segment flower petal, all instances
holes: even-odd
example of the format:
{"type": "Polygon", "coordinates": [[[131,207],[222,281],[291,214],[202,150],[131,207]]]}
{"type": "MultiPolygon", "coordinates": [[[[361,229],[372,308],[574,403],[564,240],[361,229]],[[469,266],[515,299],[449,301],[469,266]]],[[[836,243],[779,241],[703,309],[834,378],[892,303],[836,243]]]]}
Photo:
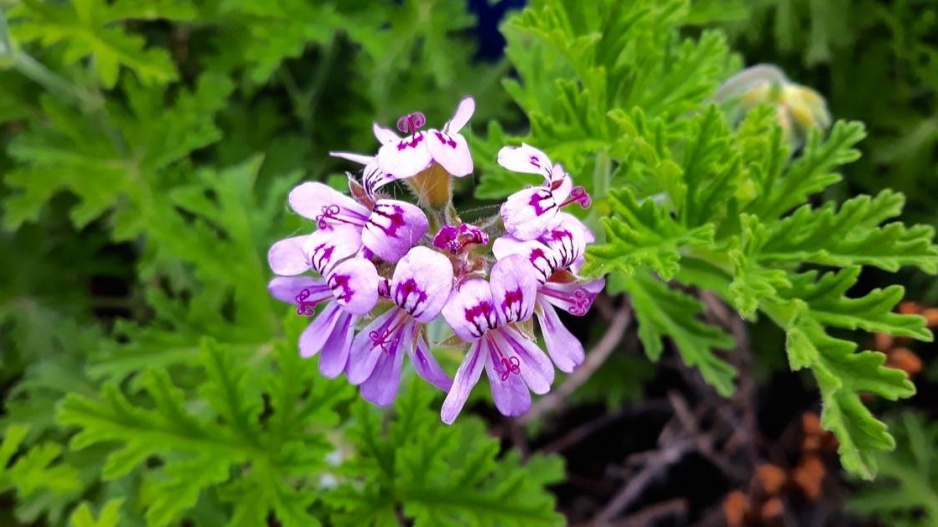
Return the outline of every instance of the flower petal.
{"type": "Polygon", "coordinates": [[[585,354],[583,346],[577,338],[569,332],[560,319],[553,307],[545,301],[539,298],[537,316],[540,328],[545,341],[547,351],[557,368],[566,373],[570,373],[585,360],[585,354]]]}
{"type": "Polygon", "coordinates": [[[511,255],[497,262],[492,269],[490,275],[490,285],[494,302],[500,312],[505,323],[524,321],[532,316],[538,284],[535,272],[531,269],[526,258],[519,255],[511,255]]]}
{"type": "Polygon", "coordinates": [[[347,312],[358,315],[366,314],[373,309],[378,299],[379,278],[374,264],[369,260],[362,258],[351,258],[337,264],[327,278],[328,284],[338,304],[342,306],[347,312]]]}
{"type": "Polygon", "coordinates": [[[384,144],[400,141],[400,137],[393,131],[389,129],[382,127],[376,123],[373,123],[373,132],[378,141],[384,144]]]}
{"type": "Polygon", "coordinates": [[[336,264],[356,254],[361,248],[361,229],[352,225],[338,225],[325,229],[319,230],[308,236],[303,246],[304,251],[312,267],[323,275],[328,275],[336,264]]]}
{"type": "Polygon", "coordinates": [[[384,144],[378,151],[377,158],[380,167],[384,172],[393,174],[402,179],[411,177],[423,170],[430,164],[432,157],[426,146],[426,133],[418,132],[407,138],[384,144]]]}
{"type": "Polygon", "coordinates": [[[486,339],[480,339],[474,343],[456,373],[453,384],[446,397],[441,409],[441,419],[446,424],[452,424],[462,409],[472,389],[477,383],[483,370],[488,352],[487,348],[486,339]]]}
{"type": "Polygon", "coordinates": [[[363,171],[362,182],[364,188],[369,195],[374,196],[376,191],[382,187],[398,179],[397,177],[382,170],[379,165],[376,159],[364,167],[363,171]]]}
{"type": "Polygon", "coordinates": [[[524,257],[533,268],[539,283],[543,283],[547,281],[553,273],[553,268],[552,259],[548,257],[549,248],[544,244],[536,240],[529,240],[525,241],[519,240],[510,235],[506,235],[496,239],[493,244],[492,251],[498,261],[512,255],[519,255],[524,257]]]}
{"type": "Polygon", "coordinates": [[[354,385],[361,384],[370,376],[381,354],[384,354],[390,345],[399,339],[395,332],[399,327],[398,322],[402,316],[406,316],[403,311],[394,307],[374,319],[357,334],[352,343],[350,359],[347,368],[349,382],[354,385]]]}
{"type": "Polygon", "coordinates": [[[473,97],[467,97],[461,100],[453,116],[444,128],[444,131],[450,134],[457,134],[468,122],[475,110],[475,103],[473,97]]]}
{"type": "Polygon", "coordinates": [[[518,369],[521,377],[529,388],[536,394],[543,394],[548,392],[554,379],[554,368],[548,356],[533,342],[525,337],[513,327],[509,326],[498,330],[494,336],[499,349],[508,360],[513,356],[518,358],[518,369]]]}
{"type": "Polygon", "coordinates": [[[453,381],[440,366],[433,355],[425,336],[421,334],[417,336],[415,347],[414,345],[407,348],[410,355],[410,361],[418,375],[430,383],[447,393],[452,387],[453,381]]]}
{"type": "Polygon", "coordinates": [[[283,239],[277,242],[268,250],[268,262],[271,269],[275,274],[289,276],[296,275],[310,270],[310,261],[303,249],[305,244],[311,236],[305,235],[283,239]]]}
{"type": "Polygon", "coordinates": [[[507,361],[507,358],[499,356],[494,345],[488,347],[488,355],[485,366],[494,402],[499,412],[506,416],[521,416],[531,408],[531,397],[530,392],[521,376],[513,372],[511,364],[502,365],[503,360],[507,361]]]}
{"type": "Polygon", "coordinates": [[[294,188],[289,194],[288,198],[291,208],[303,217],[315,220],[320,223],[319,228],[323,229],[323,221],[334,223],[330,218],[335,218],[335,221],[347,222],[362,225],[368,215],[368,209],[350,197],[322,183],[316,182],[306,182],[294,188]]]}
{"type": "Polygon", "coordinates": [[[325,281],[321,278],[305,276],[301,277],[288,277],[280,276],[272,279],[268,285],[268,290],[275,299],[292,304],[307,304],[313,306],[324,300],[333,298],[331,292],[325,281]]]}
{"type": "Polygon", "coordinates": [[[499,152],[497,158],[498,164],[507,169],[516,172],[525,173],[540,174],[549,180],[551,171],[552,163],[545,153],[527,144],[523,144],[519,147],[513,147],[507,146],[502,148],[499,152]]]}
{"type": "Polygon", "coordinates": [[[547,230],[559,208],[549,188],[544,186],[525,189],[515,193],[508,197],[501,207],[500,212],[506,231],[521,240],[528,240],[536,238],[547,230]]]}
{"type": "Polygon", "coordinates": [[[551,262],[554,271],[569,267],[584,254],[587,242],[587,237],[590,231],[578,218],[566,213],[558,213],[550,227],[536,239],[548,246],[549,251],[547,255],[551,262]]]}
{"type": "Polygon", "coordinates": [[[400,201],[383,199],[376,202],[362,234],[362,243],[376,255],[389,262],[396,262],[408,252],[426,233],[429,228],[429,223],[423,211],[415,205],[400,201]]]}
{"type": "Polygon", "coordinates": [[[354,327],[358,317],[342,311],[337,317],[336,323],[331,333],[323,345],[319,363],[319,369],[323,376],[330,378],[335,378],[345,370],[349,359],[351,345],[354,334],[354,327]]]}
{"type": "Polygon", "coordinates": [[[583,316],[588,312],[595,298],[605,285],[605,280],[601,278],[585,283],[581,282],[561,283],[550,281],[541,286],[538,292],[538,299],[549,303],[562,309],[575,316],[583,316]]]}
{"type": "Polygon", "coordinates": [[[417,320],[426,323],[432,321],[440,312],[450,295],[454,275],[451,261],[441,254],[426,247],[419,246],[412,248],[397,264],[390,285],[390,294],[393,301],[417,320]]]}
{"type": "MultiPolygon", "coordinates": [[[[363,398],[379,406],[386,406],[392,403],[396,397],[399,389],[403,359],[405,354],[402,350],[398,349],[393,353],[381,353],[372,373],[361,385],[360,390],[363,398]]],[[[395,349],[399,346],[402,335],[398,334],[395,349]]]]}
{"type": "Polygon", "coordinates": [[[473,163],[471,155],[466,139],[460,134],[451,135],[435,130],[428,130],[427,135],[427,148],[433,159],[438,163],[451,175],[457,177],[462,177],[473,172],[473,163]]]}
{"type": "Polygon", "coordinates": [[[471,279],[461,283],[451,294],[442,310],[444,318],[456,334],[464,341],[471,342],[481,337],[486,331],[501,325],[500,317],[492,296],[492,291],[488,282],[481,279],[471,279]]]}
{"type": "Polygon", "coordinates": [[[314,356],[322,349],[325,343],[329,338],[339,318],[343,313],[342,308],[334,302],[330,302],[324,308],[312,321],[300,336],[299,343],[299,349],[302,357],[307,358],[314,356]]]}
{"type": "Polygon", "coordinates": [[[348,160],[360,164],[367,165],[375,160],[374,156],[370,156],[351,152],[334,151],[330,151],[329,154],[332,157],[340,158],[348,160]]]}

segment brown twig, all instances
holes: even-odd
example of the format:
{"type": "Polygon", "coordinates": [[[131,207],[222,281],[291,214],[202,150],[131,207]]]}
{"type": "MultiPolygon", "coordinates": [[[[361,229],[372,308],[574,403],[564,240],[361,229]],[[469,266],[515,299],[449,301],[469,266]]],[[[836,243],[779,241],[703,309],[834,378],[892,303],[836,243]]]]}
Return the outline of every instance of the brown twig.
{"type": "Polygon", "coordinates": [[[559,387],[539,400],[530,411],[518,420],[523,425],[529,424],[538,420],[547,414],[560,408],[568,397],[591,377],[617,347],[624,335],[631,321],[631,309],[628,303],[619,308],[611,320],[607,331],[589,354],[583,364],[567,377],[559,387]]]}
{"type": "Polygon", "coordinates": [[[665,446],[649,454],[643,468],[632,477],[626,485],[615,494],[611,500],[595,517],[592,524],[595,527],[607,527],[613,525],[612,520],[641,497],[647,487],[651,485],[656,478],[660,477],[667,468],[681,460],[687,453],[696,449],[696,441],[685,439],[665,446]]]}

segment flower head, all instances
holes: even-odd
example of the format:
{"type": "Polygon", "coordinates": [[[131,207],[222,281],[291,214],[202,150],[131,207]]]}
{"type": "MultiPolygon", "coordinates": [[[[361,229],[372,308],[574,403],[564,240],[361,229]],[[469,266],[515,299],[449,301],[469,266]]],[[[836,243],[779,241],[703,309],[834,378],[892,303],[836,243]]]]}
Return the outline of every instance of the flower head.
{"type": "Polygon", "coordinates": [[[320,355],[319,370],[329,378],[345,373],[366,400],[378,405],[389,405],[398,394],[405,354],[418,376],[448,393],[440,413],[444,422],[453,423],[485,369],[497,409],[507,416],[521,415],[531,407],[531,393],[545,394],[554,380],[554,367],[569,373],[584,360],[583,346],[562,324],[557,309],[579,316],[585,314],[604,284],[603,280],[585,280],[577,276],[587,245],[595,239],[584,223],[560,209],[575,202],[588,207],[590,198],[582,187],[574,187],[571,176],[539,150],[527,145],[502,148],[497,161],[510,170],[543,175],[544,184],[515,192],[501,207],[501,215],[483,219],[478,225],[462,222],[451,202],[451,178],[471,174],[473,165],[466,140],[460,133],[474,112],[474,99],[466,98],[442,129],[423,130],[426,120],[421,112],[409,113],[397,122],[403,137],[376,124],[372,128],[382,147],[373,155],[339,152],[331,154],[364,165],[360,180],[349,173],[350,197],[320,183],[302,183],[287,196],[292,209],[312,223],[313,231],[274,242],[267,257],[275,276],[268,285],[271,296],[294,305],[297,316],[312,318],[299,340],[299,353],[305,357],[320,355]],[[470,349],[452,379],[434,357],[426,326],[441,316],[470,349]],[[380,194],[380,188],[395,180],[407,181],[424,207],[435,209],[433,227],[420,206],[380,194]],[[539,348],[531,333],[536,316],[548,353],[539,348]],[[489,244],[500,218],[507,233],[489,244]]]}

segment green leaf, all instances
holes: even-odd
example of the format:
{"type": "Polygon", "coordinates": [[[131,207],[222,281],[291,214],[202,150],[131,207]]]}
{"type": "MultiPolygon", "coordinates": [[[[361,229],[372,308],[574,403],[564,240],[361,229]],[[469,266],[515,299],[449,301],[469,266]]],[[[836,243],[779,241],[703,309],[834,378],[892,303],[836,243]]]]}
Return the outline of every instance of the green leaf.
{"type": "Polygon", "coordinates": [[[891,422],[891,428],[895,431],[898,447],[895,452],[877,454],[876,459],[880,470],[876,483],[869,483],[848,500],[848,510],[859,515],[877,517],[882,523],[897,527],[924,527],[938,521],[938,467],[935,462],[934,452],[938,444],[938,428],[921,415],[907,413],[891,422]]]}
{"type": "Polygon", "coordinates": [[[185,19],[194,15],[194,11],[178,3],[171,9],[165,11],[154,9],[161,3],[153,2],[147,9],[140,6],[131,7],[127,1],[112,4],[99,0],[79,0],[63,4],[51,4],[34,0],[24,0],[10,13],[14,21],[13,34],[19,40],[25,42],[37,41],[46,46],[63,43],[65,47],[63,55],[67,65],[87,58],[95,68],[104,88],[112,88],[116,85],[121,67],[132,70],[141,82],[147,85],[168,83],[176,79],[177,73],[167,50],[155,48],[146,49],[144,37],[130,33],[113,24],[137,18],[170,18],[185,19]]]}
{"type": "Polygon", "coordinates": [[[904,201],[904,196],[886,189],[875,197],[861,196],[846,201],[838,209],[830,202],[817,209],[805,204],[791,215],[771,226],[758,256],[759,260],[766,263],[803,262],[840,266],[853,265],[868,265],[894,272],[903,266],[915,266],[931,274],[938,272],[938,247],[933,246],[934,229],[925,225],[918,225],[908,228],[900,222],[882,223],[900,215],[904,201]]]}
{"type": "Polygon", "coordinates": [[[88,502],[82,502],[72,515],[69,520],[71,527],[118,527],[118,523],[121,519],[120,512],[124,499],[113,499],[108,501],[101,510],[99,517],[95,519],[88,502]]]}
{"type": "Polygon", "coordinates": [[[335,517],[335,525],[397,525],[396,510],[401,506],[404,515],[416,526],[454,525],[481,526],[518,526],[563,525],[563,517],[556,513],[553,498],[544,486],[562,479],[563,471],[559,458],[535,457],[523,465],[515,451],[499,458],[499,442],[488,435],[482,421],[464,414],[451,426],[441,426],[436,405],[427,407],[434,398],[434,390],[418,380],[406,384],[394,407],[394,417],[383,424],[381,411],[363,402],[356,403],[354,411],[356,425],[348,433],[358,451],[358,457],[347,467],[348,475],[363,484],[337,488],[327,500],[343,510],[335,517]]]}
{"type": "Polygon", "coordinates": [[[685,294],[670,288],[667,284],[646,275],[636,275],[624,280],[624,289],[629,294],[638,324],[638,332],[646,353],[652,360],[657,360],[663,351],[662,338],[669,337],[673,342],[685,364],[699,368],[705,381],[712,386],[722,395],[727,396],[734,392],[733,380],[736,374],[735,369],[713,353],[718,349],[728,350],[734,346],[733,339],[723,331],[698,319],[704,307],[696,300],[685,294]]]}
{"type": "Polygon", "coordinates": [[[581,273],[586,276],[597,276],[617,270],[629,277],[637,271],[649,268],[667,279],[673,277],[679,267],[680,248],[711,243],[714,232],[713,226],[709,224],[693,228],[685,228],[677,222],[666,207],[648,199],[639,203],[629,189],[610,191],[609,201],[613,215],[602,219],[607,242],[588,246],[586,257],[587,263],[581,273]]]}

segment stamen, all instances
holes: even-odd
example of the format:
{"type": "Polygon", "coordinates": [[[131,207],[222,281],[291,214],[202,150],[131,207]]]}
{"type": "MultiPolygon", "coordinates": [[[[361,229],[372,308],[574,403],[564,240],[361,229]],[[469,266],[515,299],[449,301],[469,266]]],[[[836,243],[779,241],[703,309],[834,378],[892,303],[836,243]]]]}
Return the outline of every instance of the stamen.
{"type": "Polygon", "coordinates": [[[315,315],[315,307],[317,302],[308,301],[308,299],[311,295],[311,291],[308,289],[303,289],[300,293],[296,295],[295,300],[298,303],[296,313],[301,316],[311,316],[315,315]]]}
{"type": "Polygon", "coordinates": [[[583,186],[575,186],[572,190],[569,198],[560,205],[561,208],[576,202],[584,209],[589,208],[591,204],[591,197],[583,186]]]}
{"type": "Polygon", "coordinates": [[[364,223],[358,214],[353,214],[352,217],[345,217],[341,216],[342,210],[338,205],[333,204],[322,206],[322,213],[315,218],[318,228],[322,230],[330,230],[334,225],[343,223],[353,225],[363,225],[364,223]],[[360,221],[355,221],[357,219],[360,221]]]}
{"type": "Polygon", "coordinates": [[[369,332],[369,337],[375,347],[380,347],[385,353],[392,354],[396,350],[396,346],[392,346],[391,337],[395,335],[404,323],[406,323],[408,316],[403,316],[403,310],[400,315],[392,318],[383,328],[369,332]],[[393,320],[393,326],[388,327],[393,320]]]}
{"type": "Polygon", "coordinates": [[[397,122],[397,127],[399,131],[408,135],[411,135],[424,126],[426,122],[425,116],[420,112],[414,112],[400,118],[397,122]]]}
{"type": "Polygon", "coordinates": [[[505,357],[498,345],[492,342],[492,346],[498,355],[498,361],[501,366],[501,372],[496,365],[496,372],[500,374],[500,381],[506,381],[511,374],[520,374],[520,359],[516,356],[505,357]]]}

